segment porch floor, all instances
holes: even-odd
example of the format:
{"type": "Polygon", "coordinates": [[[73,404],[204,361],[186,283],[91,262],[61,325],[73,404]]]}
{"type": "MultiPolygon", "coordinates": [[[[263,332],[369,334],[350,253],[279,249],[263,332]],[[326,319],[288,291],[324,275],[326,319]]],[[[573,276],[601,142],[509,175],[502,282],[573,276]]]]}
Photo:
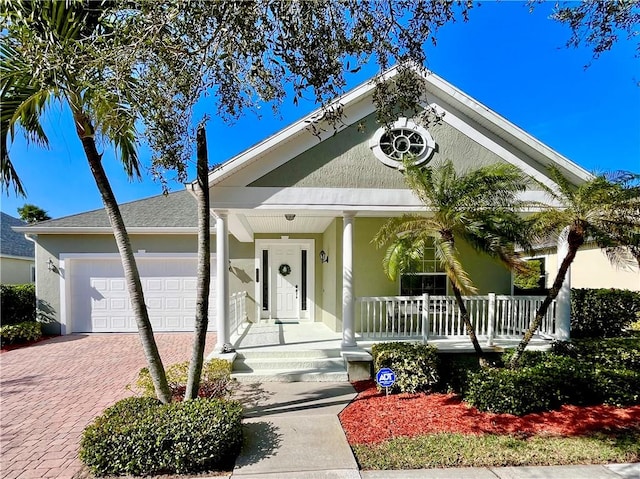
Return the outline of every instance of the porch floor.
{"type": "MultiPolygon", "coordinates": [[[[245,329],[235,338],[234,346],[238,352],[253,351],[275,351],[328,350],[341,350],[342,333],[333,331],[323,323],[317,322],[286,322],[262,321],[257,323],[249,323],[245,329]]],[[[461,353],[474,352],[470,339],[466,338],[434,338],[428,340],[428,344],[435,346],[442,352],[457,352],[461,353]]],[[[484,351],[491,352],[497,352],[518,346],[520,338],[496,338],[493,346],[486,346],[486,338],[478,337],[484,351]]],[[[364,338],[356,333],[356,339],[359,349],[370,351],[373,344],[385,341],[402,341],[407,340],[420,341],[421,337],[409,338],[386,337],[374,338],[364,338]]],[[[534,337],[528,346],[528,350],[550,350],[551,341],[541,337],[534,337]]]]}

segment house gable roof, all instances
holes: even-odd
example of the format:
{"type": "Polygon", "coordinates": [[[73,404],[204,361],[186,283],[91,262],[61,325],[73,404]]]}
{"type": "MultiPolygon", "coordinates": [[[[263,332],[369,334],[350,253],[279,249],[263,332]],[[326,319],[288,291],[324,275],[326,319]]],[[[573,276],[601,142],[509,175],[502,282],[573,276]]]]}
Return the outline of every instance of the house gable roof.
{"type": "MultiPolygon", "coordinates": [[[[158,232],[177,233],[194,232],[197,226],[197,214],[195,198],[186,190],[182,190],[164,195],[159,195],[127,203],[121,204],[120,209],[125,225],[130,233],[158,232]]],[[[91,211],[50,220],[16,229],[21,232],[43,234],[54,234],[59,232],[70,233],[113,233],[105,209],[99,209],[91,211]]]]}
{"type": "MultiPolygon", "coordinates": [[[[574,183],[579,183],[591,177],[588,172],[542,143],[518,127],[434,74],[430,72],[424,76],[427,87],[424,104],[433,106],[444,113],[444,122],[470,135],[477,142],[495,152],[506,161],[514,164],[538,179],[550,183],[545,173],[539,173],[554,164],[574,183]],[[514,148],[540,166],[537,170],[521,160],[519,155],[511,154],[514,148]]],[[[308,126],[322,117],[319,109],[300,120],[227,161],[209,174],[209,186],[238,187],[247,186],[280,167],[292,159],[334,135],[334,130],[329,126],[318,138],[308,126]]],[[[375,111],[372,97],[375,87],[375,81],[371,80],[360,85],[336,100],[335,104],[342,105],[344,113],[344,125],[337,131],[341,131],[358,122],[375,111]]],[[[391,80],[399,71],[394,66],[382,76],[391,80]]]]}
{"type": "Polygon", "coordinates": [[[34,258],[34,243],[26,239],[24,235],[13,230],[12,227],[18,226],[24,226],[27,224],[19,219],[2,212],[0,220],[0,228],[1,232],[0,243],[0,254],[3,256],[9,256],[29,258],[34,258]]]}

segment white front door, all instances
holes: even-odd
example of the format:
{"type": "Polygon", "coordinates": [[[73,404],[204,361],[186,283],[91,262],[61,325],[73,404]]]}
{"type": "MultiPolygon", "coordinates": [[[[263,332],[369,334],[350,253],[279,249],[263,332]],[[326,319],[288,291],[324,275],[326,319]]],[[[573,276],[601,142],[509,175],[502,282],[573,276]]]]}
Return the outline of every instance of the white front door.
{"type": "Polygon", "coordinates": [[[315,244],[313,239],[296,239],[283,238],[279,239],[257,239],[255,244],[256,262],[256,279],[257,317],[278,320],[314,320],[315,290],[314,286],[315,270],[314,260],[315,252],[315,244]]]}
{"type": "Polygon", "coordinates": [[[271,248],[272,259],[271,260],[273,280],[275,301],[275,319],[296,319],[300,318],[301,272],[301,250],[300,245],[294,244],[283,244],[276,245],[271,248]]]}

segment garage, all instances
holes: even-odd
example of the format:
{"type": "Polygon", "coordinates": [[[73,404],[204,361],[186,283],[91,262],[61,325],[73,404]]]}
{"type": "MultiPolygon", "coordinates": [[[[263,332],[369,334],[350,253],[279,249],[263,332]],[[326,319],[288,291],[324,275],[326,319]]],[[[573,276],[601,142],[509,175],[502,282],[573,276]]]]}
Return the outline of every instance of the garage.
{"type": "MultiPolygon", "coordinates": [[[[119,256],[108,255],[108,257],[85,257],[68,260],[67,267],[68,277],[66,282],[67,292],[68,316],[71,320],[71,331],[76,332],[137,332],[137,326],[130,302],[121,262],[119,256]]],[[[136,258],[152,327],[155,332],[192,331],[194,326],[196,298],[196,285],[197,259],[195,255],[183,256],[147,255],[136,258]]],[[[209,329],[215,329],[215,261],[212,257],[212,275],[209,314],[209,329]]]]}

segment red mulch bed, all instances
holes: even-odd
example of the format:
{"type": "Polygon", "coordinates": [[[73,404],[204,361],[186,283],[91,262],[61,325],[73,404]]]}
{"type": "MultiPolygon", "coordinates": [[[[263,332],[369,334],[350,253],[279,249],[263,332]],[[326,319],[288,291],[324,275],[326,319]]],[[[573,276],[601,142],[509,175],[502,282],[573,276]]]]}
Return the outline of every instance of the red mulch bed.
{"type": "Polygon", "coordinates": [[[24,342],[11,344],[2,345],[0,349],[0,354],[13,350],[27,347],[32,345],[57,336],[58,335],[52,335],[48,336],[43,336],[37,340],[33,341],[24,342]]]}
{"type": "Polygon", "coordinates": [[[376,444],[391,438],[401,436],[410,437],[443,432],[469,434],[506,434],[527,437],[534,435],[561,436],[578,436],[600,431],[613,431],[621,429],[640,427],[640,405],[626,408],[619,408],[603,405],[583,407],[565,405],[559,410],[525,415],[521,417],[508,414],[484,413],[462,402],[455,394],[402,394],[386,396],[378,392],[374,381],[363,381],[354,384],[358,395],[354,401],[342,411],[339,417],[350,444],[376,444]]]}

